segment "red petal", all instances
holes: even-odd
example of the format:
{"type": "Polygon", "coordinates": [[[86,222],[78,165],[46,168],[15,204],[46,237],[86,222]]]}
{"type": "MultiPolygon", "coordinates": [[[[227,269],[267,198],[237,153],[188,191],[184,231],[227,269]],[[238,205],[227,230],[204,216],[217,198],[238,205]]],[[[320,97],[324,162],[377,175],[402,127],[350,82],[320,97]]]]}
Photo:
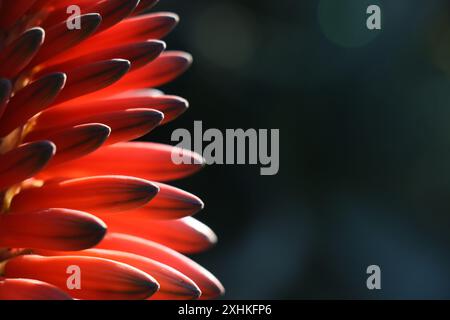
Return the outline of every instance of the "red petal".
{"type": "Polygon", "coordinates": [[[63,72],[71,70],[78,66],[95,62],[114,59],[124,59],[131,62],[131,70],[134,70],[143,66],[158,57],[165,48],[165,43],[161,41],[146,41],[112,48],[100,51],[96,51],[86,55],[80,56],[77,51],[69,51],[70,57],[69,59],[53,59],[44,64],[37,75],[44,74],[51,72],[61,71],[63,72]]]}
{"type": "Polygon", "coordinates": [[[102,124],[95,123],[93,124],[88,124],[75,126],[69,129],[59,132],[47,138],[57,146],[57,152],[50,162],[49,166],[57,165],[67,161],[77,159],[90,153],[102,146],[111,133],[111,129],[107,126],[102,124]]]}
{"type": "Polygon", "coordinates": [[[10,81],[6,79],[0,79],[0,121],[1,119],[3,114],[10,99],[10,98],[12,91],[12,86],[10,81]]]}
{"type": "Polygon", "coordinates": [[[97,247],[103,249],[122,251],[133,253],[139,255],[155,260],[172,267],[180,271],[194,281],[199,287],[202,293],[201,299],[213,299],[223,295],[225,290],[217,278],[204,268],[192,260],[174,250],[157,243],[147,240],[129,235],[114,233],[108,233],[102,241],[97,247]]]}
{"type": "Polygon", "coordinates": [[[59,121],[59,123],[53,123],[58,126],[44,130],[40,130],[38,124],[29,138],[33,140],[42,139],[39,137],[45,137],[50,140],[49,135],[54,135],[58,132],[66,130],[63,128],[85,123],[101,123],[106,125],[111,128],[111,134],[106,143],[109,144],[132,140],[143,136],[151,131],[160,124],[164,116],[161,112],[149,109],[132,109],[128,110],[98,114],[86,117],[81,113],[78,118],[65,118],[65,121],[59,121]]]}
{"type": "Polygon", "coordinates": [[[56,287],[47,283],[35,280],[27,279],[7,279],[1,280],[0,278],[0,300],[73,300],[70,296],[56,287]]]}
{"type": "Polygon", "coordinates": [[[39,142],[29,143],[0,156],[0,190],[3,190],[8,187],[18,183],[33,176],[45,167],[45,166],[54,154],[56,148],[54,144],[48,141],[41,141],[39,142]]]}
{"type": "Polygon", "coordinates": [[[195,153],[189,151],[166,145],[153,143],[135,142],[130,142],[126,143],[120,143],[100,149],[82,158],[66,163],[62,168],[56,167],[50,168],[41,174],[43,178],[59,177],[80,177],[94,175],[128,175],[154,181],[167,181],[182,178],[190,175],[196,172],[202,168],[204,162],[201,156],[195,153]],[[189,159],[191,164],[175,164],[172,160],[172,153],[177,154],[181,152],[189,159]]]}
{"type": "MultiPolygon", "coordinates": [[[[80,7],[82,13],[89,13],[87,12],[98,13],[102,18],[102,22],[96,33],[100,33],[105,30],[110,28],[124,19],[128,16],[135,10],[138,0],[114,0],[102,1],[82,0],[78,0],[76,4],[80,7]]],[[[42,25],[45,28],[49,27],[66,20],[68,16],[67,11],[67,6],[74,4],[73,1],[60,1],[54,4],[55,9],[44,21],[42,25]]]]}
{"type": "Polygon", "coordinates": [[[106,225],[99,219],[89,214],[82,212],[65,209],[49,209],[42,211],[38,211],[27,213],[12,213],[0,215],[0,247],[36,248],[52,250],[61,250],[70,251],[87,249],[99,243],[106,233],[106,225]]]}
{"type": "Polygon", "coordinates": [[[110,231],[129,234],[160,243],[173,249],[183,253],[197,253],[208,249],[217,242],[217,237],[211,229],[202,223],[192,217],[188,217],[177,220],[160,221],[141,218],[130,218],[124,219],[119,215],[105,217],[104,219],[107,224],[110,231]]]}
{"type": "Polygon", "coordinates": [[[56,207],[67,208],[102,214],[119,212],[138,208],[146,204],[156,195],[159,190],[157,186],[145,180],[130,177],[114,176],[103,176],[99,177],[92,177],[69,180],[58,182],[51,182],[39,188],[32,188],[24,190],[13,199],[10,210],[13,212],[19,212],[56,207]]]}
{"type": "Polygon", "coordinates": [[[166,84],[179,76],[188,69],[192,62],[192,56],[187,53],[176,51],[166,51],[159,56],[156,60],[137,70],[128,74],[115,84],[105,89],[86,97],[88,99],[108,96],[132,89],[140,88],[157,87],[166,84]]]}
{"type": "Polygon", "coordinates": [[[118,23],[130,15],[136,8],[140,0],[110,0],[108,1],[100,1],[94,6],[88,9],[89,12],[96,12],[101,15],[103,20],[101,26],[97,32],[99,33],[105,30],[110,28],[118,23]]]}
{"type": "Polygon", "coordinates": [[[93,300],[123,300],[146,299],[158,290],[158,285],[156,281],[147,274],[135,268],[122,263],[104,259],[91,257],[68,256],[58,257],[50,257],[32,256],[30,255],[17,257],[8,261],[5,266],[5,276],[11,278],[31,278],[47,282],[56,286],[68,293],[75,298],[93,300]],[[81,289],[76,289],[72,290],[68,289],[67,282],[70,275],[67,271],[69,266],[76,266],[80,268],[81,272],[81,289]]]}
{"type": "Polygon", "coordinates": [[[114,47],[119,43],[123,45],[126,44],[144,41],[151,39],[160,39],[171,31],[175,27],[179,20],[178,16],[176,14],[164,12],[139,16],[125,20],[106,31],[94,36],[75,48],[80,54],[84,54],[93,52],[99,47],[103,49],[114,47]]]}
{"type": "MultiPolygon", "coordinates": [[[[151,297],[153,299],[196,299],[202,294],[200,290],[194,282],[179,271],[172,268],[157,261],[134,254],[119,251],[95,249],[85,250],[85,251],[70,253],[69,254],[87,256],[107,259],[127,264],[140,270],[152,276],[160,284],[160,290],[151,297]]],[[[45,251],[38,251],[38,253],[48,256],[57,256],[67,254],[63,252],[45,251]]]]}
{"type": "Polygon", "coordinates": [[[86,39],[95,32],[102,20],[101,16],[96,13],[91,13],[80,16],[81,28],[82,29],[68,30],[66,21],[63,22],[47,30],[46,35],[46,41],[32,62],[34,66],[69,49],[86,39]]]}
{"type": "Polygon", "coordinates": [[[80,119],[102,113],[121,111],[138,108],[153,109],[160,111],[164,114],[164,119],[162,123],[167,123],[185,112],[188,107],[188,102],[182,98],[174,96],[154,96],[152,90],[138,90],[126,92],[120,95],[101,100],[87,100],[83,103],[79,103],[78,99],[71,100],[47,110],[40,115],[36,126],[42,130],[53,127],[58,124],[61,120],[70,119],[80,119]]]}
{"type": "Polygon", "coordinates": [[[124,219],[133,218],[141,218],[163,220],[172,220],[181,218],[192,215],[203,209],[204,205],[200,199],[194,195],[182,190],[165,184],[155,183],[160,189],[160,190],[156,197],[149,203],[145,206],[138,209],[127,212],[123,217],[124,219]]]}
{"type": "Polygon", "coordinates": [[[66,77],[64,73],[54,73],[37,80],[16,93],[14,97],[12,97],[4,114],[0,122],[0,136],[3,136],[20,126],[25,124],[29,119],[46,108],[49,107],[64,87],[66,81],[66,77]]]}
{"type": "Polygon", "coordinates": [[[55,105],[77,97],[82,96],[109,86],[124,76],[128,71],[130,67],[130,62],[122,59],[112,59],[114,60],[109,60],[98,62],[80,67],[67,72],[68,79],[65,87],[54,103],[55,105]]]}
{"type": "MultiPolygon", "coordinates": [[[[112,144],[137,139],[147,134],[160,124],[164,117],[162,113],[155,110],[147,109],[131,109],[129,110],[107,114],[108,118],[104,122],[111,127],[112,131],[111,137],[107,140],[106,144],[112,144]]],[[[103,122],[102,118],[98,116],[98,120],[103,122]]],[[[97,117],[93,117],[93,119],[97,119],[97,117]]]]}
{"type": "Polygon", "coordinates": [[[33,28],[24,33],[11,44],[2,50],[0,54],[0,77],[12,78],[19,74],[28,64],[38,51],[43,43],[45,35],[45,31],[41,28],[33,28]]]}

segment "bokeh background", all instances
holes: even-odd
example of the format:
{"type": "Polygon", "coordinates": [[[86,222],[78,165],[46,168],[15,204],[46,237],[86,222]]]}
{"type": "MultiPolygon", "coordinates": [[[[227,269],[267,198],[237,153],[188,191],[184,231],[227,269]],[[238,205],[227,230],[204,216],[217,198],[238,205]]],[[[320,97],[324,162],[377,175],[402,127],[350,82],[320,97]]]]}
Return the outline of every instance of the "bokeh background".
{"type": "Polygon", "coordinates": [[[204,128],[279,128],[281,133],[280,170],[277,176],[259,176],[259,166],[209,166],[197,176],[175,183],[203,198],[207,207],[197,217],[215,230],[220,241],[212,251],[194,257],[219,277],[226,287],[228,299],[403,298],[450,298],[450,2],[446,0],[257,0],[162,0],[156,9],[160,11],[174,11],[182,17],[179,27],[166,39],[170,49],[181,49],[193,53],[195,64],[181,79],[162,89],[168,93],[181,95],[190,101],[191,109],[177,121],[152,133],[147,139],[169,142],[171,133],[176,128],[193,129],[193,120],[202,120],[204,128]],[[382,31],[367,31],[365,9],[372,3],[382,7],[382,31]],[[372,264],[380,265],[382,273],[382,291],[369,291],[366,287],[366,267],[372,264]]]}

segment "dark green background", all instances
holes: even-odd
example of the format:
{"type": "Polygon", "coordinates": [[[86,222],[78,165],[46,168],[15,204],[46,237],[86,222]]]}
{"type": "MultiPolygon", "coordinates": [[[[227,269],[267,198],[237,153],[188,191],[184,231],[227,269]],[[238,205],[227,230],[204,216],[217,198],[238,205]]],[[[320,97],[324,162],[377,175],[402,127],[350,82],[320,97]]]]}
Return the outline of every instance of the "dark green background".
{"type": "Polygon", "coordinates": [[[191,102],[191,109],[179,120],[150,134],[148,139],[168,142],[172,131],[178,127],[192,129],[194,120],[202,120],[204,128],[279,128],[281,132],[281,161],[279,175],[271,177],[261,177],[257,166],[210,166],[197,176],[175,183],[204,198],[206,209],[197,216],[217,232],[220,241],[212,251],[195,257],[217,275],[227,288],[227,298],[261,299],[304,298],[450,298],[450,4],[447,0],[332,1],[343,5],[330,16],[327,0],[319,7],[319,0],[240,0],[198,0],[186,1],[162,0],[156,10],[174,11],[182,17],[179,27],[166,39],[170,49],[181,49],[191,52],[196,60],[192,69],[176,82],[164,88],[166,92],[183,96],[191,102]],[[365,30],[365,10],[357,9],[364,2],[381,5],[383,14],[383,30],[375,34],[365,30]],[[372,264],[380,265],[382,272],[382,291],[374,292],[366,289],[366,267],[372,264]]]}

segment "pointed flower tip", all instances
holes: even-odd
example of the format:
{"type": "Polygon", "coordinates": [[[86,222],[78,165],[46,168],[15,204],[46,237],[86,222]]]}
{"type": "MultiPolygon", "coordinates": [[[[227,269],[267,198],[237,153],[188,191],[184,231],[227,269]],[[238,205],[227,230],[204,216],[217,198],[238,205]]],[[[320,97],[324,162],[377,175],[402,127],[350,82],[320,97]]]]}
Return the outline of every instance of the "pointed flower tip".
{"type": "Polygon", "coordinates": [[[65,73],[59,72],[57,72],[50,75],[48,76],[50,77],[53,79],[54,79],[55,84],[59,84],[60,88],[62,89],[65,84],[67,80],[67,76],[65,73]]]}
{"type": "Polygon", "coordinates": [[[180,22],[180,18],[178,14],[169,12],[168,14],[167,12],[167,17],[172,20],[174,25],[176,25],[180,22]]]}
{"type": "Polygon", "coordinates": [[[33,164],[34,170],[31,172],[36,173],[42,169],[50,160],[54,156],[56,152],[56,146],[53,142],[44,140],[41,141],[30,143],[23,145],[19,150],[27,150],[23,155],[28,154],[27,159],[30,163],[33,158],[33,164]]]}
{"type": "Polygon", "coordinates": [[[57,153],[52,159],[48,167],[49,168],[62,163],[82,157],[94,151],[103,145],[111,133],[110,127],[99,123],[89,123],[76,126],[63,131],[56,132],[55,134],[48,137],[57,147],[57,153]]]}
{"type": "Polygon", "coordinates": [[[82,130],[87,133],[88,133],[89,136],[97,137],[100,143],[102,141],[104,142],[111,133],[111,128],[108,126],[104,124],[100,123],[90,123],[88,124],[84,124],[75,126],[74,128],[82,130]]]}
{"type": "Polygon", "coordinates": [[[40,79],[44,80],[43,81],[43,85],[47,87],[47,88],[51,88],[55,95],[59,92],[65,87],[67,80],[67,76],[65,73],[61,72],[56,72],[48,75],[40,79]]]}
{"type": "Polygon", "coordinates": [[[153,52],[154,51],[163,52],[167,47],[167,43],[161,40],[149,40],[146,42],[149,47],[150,45],[150,50],[151,48],[153,52]]]}
{"type": "Polygon", "coordinates": [[[41,45],[44,41],[45,37],[45,31],[43,28],[39,27],[33,27],[26,32],[28,36],[32,39],[34,39],[40,43],[41,45]]]}
{"type": "Polygon", "coordinates": [[[146,206],[137,210],[137,211],[128,213],[128,216],[133,217],[146,217],[153,219],[169,220],[182,218],[196,214],[204,208],[204,203],[199,197],[180,189],[161,183],[155,183],[161,189],[157,196],[146,206]]]}
{"type": "Polygon", "coordinates": [[[106,143],[110,145],[120,142],[139,138],[147,134],[159,125],[164,118],[164,114],[158,111],[151,109],[145,109],[140,108],[136,109],[130,109],[123,111],[101,114],[97,116],[93,116],[90,120],[94,120],[106,124],[111,127],[111,135],[106,143]]]}
{"type": "Polygon", "coordinates": [[[102,21],[102,17],[100,14],[96,13],[87,13],[89,14],[84,14],[80,16],[81,24],[82,25],[88,30],[92,30],[97,28],[101,23],[102,21]]]}
{"type": "Polygon", "coordinates": [[[139,196],[138,195],[146,201],[148,202],[152,199],[159,193],[160,189],[157,185],[148,181],[143,179],[133,178],[128,177],[128,179],[132,179],[136,181],[135,187],[136,185],[135,193],[137,198],[139,196]]]}
{"type": "Polygon", "coordinates": [[[0,136],[5,135],[12,131],[18,127],[25,124],[30,118],[49,107],[52,102],[65,86],[66,80],[66,75],[63,73],[53,73],[40,78],[16,93],[11,99],[0,123],[0,136]]]}
{"type": "Polygon", "coordinates": [[[98,176],[81,178],[46,184],[43,187],[24,190],[14,198],[11,204],[11,212],[21,212],[54,207],[59,208],[69,208],[88,212],[100,215],[104,215],[136,209],[147,204],[152,199],[156,196],[159,191],[158,187],[152,183],[145,180],[132,177],[115,175],[113,176],[98,176]]]}
{"type": "Polygon", "coordinates": [[[163,120],[165,115],[161,112],[153,109],[137,108],[139,109],[129,109],[125,111],[130,113],[133,112],[137,114],[141,119],[143,123],[146,123],[149,127],[153,128],[160,124],[163,120]]]}
{"type": "Polygon", "coordinates": [[[159,20],[161,25],[166,27],[165,28],[169,31],[176,27],[179,23],[180,22],[180,18],[178,14],[171,12],[160,12],[153,14],[149,14],[154,17],[155,17],[159,20]]]}
{"type": "Polygon", "coordinates": [[[0,244],[4,247],[20,247],[38,249],[56,250],[73,251],[86,249],[96,245],[104,238],[107,228],[106,224],[98,218],[92,215],[78,211],[66,209],[46,209],[48,210],[5,214],[0,220],[0,244]]]}
{"type": "Polygon", "coordinates": [[[55,155],[56,151],[56,147],[54,143],[50,141],[44,140],[32,143],[27,144],[24,146],[30,146],[31,149],[30,152],[31,155],[36,154],[38,154],[41,160],[42,165],[48,161],[51,157],[55,155]],[[35,152],[32,151],[34,150],[35,152]]]}
{"type": "Polygon", "coordinates": [[[8,79],[4,78],[0,78],[0,97],[3,97],[5,95],[4,92],[10,92],[12,90],[12,86],[10,81],[8,79]]]}
{"type": "Polygon", "coordinates": [[[0,174],[2,178],[0,181],[0,190],[13,185],[33,176],[44,168],[54,155],[57,147],[50,141],[37,141],[39,142],[28,143],[0,156],[0,174]]]}
{"type": "Polygon", "coordinates": [[[113,59],[108,61],[111,67],[111,71],[115,70],[115,75],[113,79],[112,83],[118,80],[128,73],[131,67],[131,63],[129,60],[123,59],[113,59]]]}
{"type": "Polygon", "coordinates": [[[192,55],[189,53],[182,51],[170,51],[172,52],[168,52],[167,55],[168,57],[172,57],[177,59],[179,64],[182,65],[184,65],[186,69],[190,67],[192,65],[193,61],[194,60],[192,55]]]}

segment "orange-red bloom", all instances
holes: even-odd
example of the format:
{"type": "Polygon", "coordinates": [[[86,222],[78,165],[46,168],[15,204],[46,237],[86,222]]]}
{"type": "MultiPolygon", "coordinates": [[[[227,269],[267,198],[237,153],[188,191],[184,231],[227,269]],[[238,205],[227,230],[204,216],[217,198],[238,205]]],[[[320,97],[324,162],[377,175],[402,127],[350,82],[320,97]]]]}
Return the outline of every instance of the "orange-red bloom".
{"type": "Polygon", "coordinates": [[[162,183],[194,174],[204,166],[204,159],[196,153],[157,143],[131,142],[183,114],[189,105],[185,99],[153,89],[174,80],[191,66],[192,58],[187,52],[166,51],[166,43],[160,40],[175,27],[179,19],[174,13],[146,13],[158,0],[79,0],[76,4],[81,8],[80,29],[69,30],[67,8],[74,3],[68,0],[0,0],[0,299],[215,299],[224,293],[223,286],[212,274],[187,257],[177,252],[192,253],[208,249],[218,240],[212,230],[191,216],[203,209],[204,203],[193,194],[162,183]],[[79,269],[79,286],[69,286],[72,268],[79,269]],[[192,161],[177,165],[172,160],[172,154],[181,154],[192,161]]]}
{"type": "Polygon", "coordinates": [[[207,270],[192,260],[176,251],[158,243],[141,238],[125,234],[115,233],[109,232],[97,247],[107,249],[129,252],[156,260],[183,272],[187,276],[193,280],[199,287],[202,293],[201,298],[206,299],[211,299],[219,297],[224,293],[224,289],[221,283],[207,270]]]}
{"type": "Polygon", "coordinates": [[[35,280],[27,279],[0,279],[0,300],[72,300],[70,296],[56,287],[47,283],[35,280]]]}
{"type": "Polygon", "coordinates": [[[159,288],[158,284],[153,278],[143,271],[120,262],[95,257],[75,256],[45,257],[34,255],[25,255],[13,258],[7,261],[4,267],[4,276],[7,278],[24,278],[35,279],[52,284],[63,290],[75,298],[82,299],[102,299],[115,300],[122,299],[127,300],[146,299],[156,292],[159,288]],[[68,267],[77,266],[81,271],[81,289],[71,289],[67,286],[68,276],[68,267]]]}
{"type": "Polygon", "coordinates": [[[99,219],[87,213],[66,209],[49,209],[45,210],[21,213],[7,214],[0,216],[0,247],[18,247],[33,248],[55,250],[80,250],[89,248],[99,243],[106,233],[106,225],[99,219]]]}

